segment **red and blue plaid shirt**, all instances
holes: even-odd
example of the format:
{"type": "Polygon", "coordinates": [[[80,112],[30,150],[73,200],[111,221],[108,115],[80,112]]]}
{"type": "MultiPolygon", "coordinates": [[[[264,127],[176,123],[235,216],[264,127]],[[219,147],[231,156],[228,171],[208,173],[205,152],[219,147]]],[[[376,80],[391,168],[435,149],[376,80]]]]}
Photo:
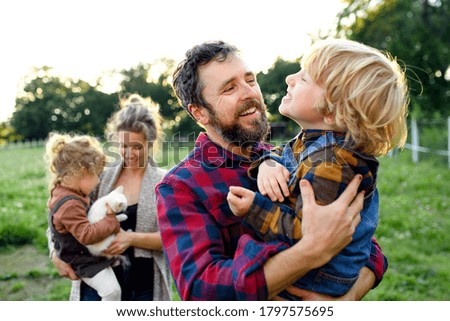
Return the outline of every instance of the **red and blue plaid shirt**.
{"type": "MultiPolygon", "coordinates": [[[[272,146],[260,143],[254,146],[252,157],[248,159],[221,148],[202,133],[197,139],[194,150],[182,161],[168,172],[156,188],[159,226],[163,245],[179,294],[183,300],[267,300],[268,293],[263,268],[266,261],[273,255],[287,248],[287,245],[277,241],[269,242],[258,242],[252,229],[246,229],[242,224],[242,218],[233,215],[226,200],[229,186],[242,186],[257,191],[256,183],[248,177],[247,172],[252,163],[272,146]]],[[[387,262],[375,240],[368,267],[375,273],[378,283],[381,279],[387,267],[387,262]]]]}

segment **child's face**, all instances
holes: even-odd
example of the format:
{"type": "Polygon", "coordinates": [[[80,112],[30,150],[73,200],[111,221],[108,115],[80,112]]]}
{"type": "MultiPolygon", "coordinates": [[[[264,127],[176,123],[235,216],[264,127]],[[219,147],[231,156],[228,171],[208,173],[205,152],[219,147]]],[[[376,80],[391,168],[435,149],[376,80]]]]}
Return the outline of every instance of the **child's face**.
{"type": "Polygon", "coordinates": [[[78,184],[79,190],[85,195],[89,195],[99,183],[100,181],[98,175],[95,173],[87,173],[80,177],[78,184]]]}
{"type": "Polygon", "coordinates": [[[328,129],[323,117],[317,110],[315,106],[322,101],[324,95],[324,91],[308,74],[305,70],[302,70],[286,77],[286,82],[288,86],[286,96],[283,97],[279,110],[281,114],[290,118],[297,122],[303,129],[328,129]]]}

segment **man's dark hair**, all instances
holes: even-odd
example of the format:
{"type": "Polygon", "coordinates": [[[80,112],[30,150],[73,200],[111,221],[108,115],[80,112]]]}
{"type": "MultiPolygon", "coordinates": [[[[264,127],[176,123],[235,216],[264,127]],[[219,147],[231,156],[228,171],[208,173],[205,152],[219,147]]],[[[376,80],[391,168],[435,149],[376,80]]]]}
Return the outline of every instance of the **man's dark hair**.
{"type": "Polygon", "coordinates": [[[203,88],[203,84],[199,81],[198,72],[199,67],[208,63],[211,61],[224,61],[231,54],[237,54],[238,52],[236,47],[221,41],[214,41],[212,42],[206,42],[195,46],[186,52],[184,60],[180,62],[173,74],[173,86],[175,93],[179,100],[182,107],[189,112],[188,105],[191,104],[207,107],[207,104],[201,96],[201,91],[203,88]]]}

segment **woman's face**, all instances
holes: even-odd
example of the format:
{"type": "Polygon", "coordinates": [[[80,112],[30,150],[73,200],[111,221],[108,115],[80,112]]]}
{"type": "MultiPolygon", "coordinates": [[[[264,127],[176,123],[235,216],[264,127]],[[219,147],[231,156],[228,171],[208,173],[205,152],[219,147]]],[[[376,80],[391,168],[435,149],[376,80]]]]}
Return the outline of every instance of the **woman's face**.
{"type": "Polygon", "coordinates": [[[124,167],[133,168],[143,168],[146,166],[148,158],[148,144],[143,133],[139,133],[124,131],[119,131],[118,140],[120,147],[120,153],[124,160],[124,167]]]}

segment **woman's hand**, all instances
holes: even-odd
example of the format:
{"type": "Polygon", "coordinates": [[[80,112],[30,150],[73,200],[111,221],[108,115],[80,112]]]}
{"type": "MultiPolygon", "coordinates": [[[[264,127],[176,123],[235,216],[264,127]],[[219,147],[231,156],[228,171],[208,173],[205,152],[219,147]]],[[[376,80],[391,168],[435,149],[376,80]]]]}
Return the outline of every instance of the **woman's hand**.
{"type": "Polygon", "coordinates": [[[79,278],[75,273],[71,265],[65,262],[58,257],[54,251],[53,251],[51,255],[51,259],[60,276],[62,276],[68,278],[72,280],[78,280],[79,278]]]}
{"type": "Polygon", "coordinates": [[[110,246],[102,253],[109,255],[113,255],[113,256],[122,254],[127,248],[131,246],[132,242],[132,233],[134,232],[128,232],[123,230],[119,230],[121,231],[117,234],[116,234],[114,239],[110,246]]]}

